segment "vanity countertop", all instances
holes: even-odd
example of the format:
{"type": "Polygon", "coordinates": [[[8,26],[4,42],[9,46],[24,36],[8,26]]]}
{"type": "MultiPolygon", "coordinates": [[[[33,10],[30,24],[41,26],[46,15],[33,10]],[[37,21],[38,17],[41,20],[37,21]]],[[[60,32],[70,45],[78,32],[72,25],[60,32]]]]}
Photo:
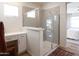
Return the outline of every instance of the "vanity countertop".
{"type": "MultiPolygon", "coordinates": [[[[5,33],[5,37],[16,35],[23,34],[27,34],[28,30],[30,30],[39,31],[39,32],[44,30],[44,28],[40,28],[32,27],[24,27],[24,29],[20,31],[15,32],[5,33]]],[[[9,37],[9,40],[6,39],[6,41],[9,41],[16,40],[18,39],[10,39],[9,37]]]]}
{"type": "Polygon", "coordinates": [[[14,35],[25,34],[26,34],[26,31],[21,31],[19,32],[8,33],[5,33],[5,38],[6,40],[5,41],[7,42],[15,40],[17,40],[17,36],[14,36],[14,35]],[[14,38],[13,40],[13,35],[14,37],[14,38]]]}
{"type": "Polygon", "coordinates": [[[23,28],[24,30],[16,32],[5,33],[5,36],[9,36],[18,34],[22,34],[27,33],[27,30],[31,30],[42,31],[44,30],[44,28],[40,28],[32,27],[25,27],[23,28]]]}
{"type": "Polygon", "coordinates": [[[9,36],[13,35],[22,34],[26,33],[26,31],[22,31],[18,32],[14,32],[10,33],[5,33],[5,36],[9,36]]]}

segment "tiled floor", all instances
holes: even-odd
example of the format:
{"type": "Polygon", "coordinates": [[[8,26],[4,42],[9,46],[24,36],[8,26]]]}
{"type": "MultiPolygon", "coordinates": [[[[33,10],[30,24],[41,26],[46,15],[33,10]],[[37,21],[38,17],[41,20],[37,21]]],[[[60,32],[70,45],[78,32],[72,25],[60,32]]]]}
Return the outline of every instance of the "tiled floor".
{"type": "MultiPolygon", "coordinates": [[[[67,44],[65,48],[59,48],[57,49],[48,56],[79,56],[79,41],[67,40],[67,43],[65,44],[67,44]]],[[[27,53],[25,53],[20,56],[32,56],[26,52],[27,53]]]]}
{"type": "MultiPolygon", "coordinates": [[[[62,48],[58,47],[60,48],[58,48],[48,56],[79,56],[79,55],[73,52],[69,52],[68,47],[67,49],[65,48],[66,49],[62,48]]],[[[25,53],[20,56],[32,56],[26,52],[27,53],[25,53]]],[[[70,51],[72,51],[71,49],[70,51]]],[[[79,51],[78,50],[78,52],[79,52],[79,51]]]]}
{"type": "Polygon", "coordinates": [[[61,48],[58,48],[48,56],[74,56],[75,54],[65,50],[61,48]]]}

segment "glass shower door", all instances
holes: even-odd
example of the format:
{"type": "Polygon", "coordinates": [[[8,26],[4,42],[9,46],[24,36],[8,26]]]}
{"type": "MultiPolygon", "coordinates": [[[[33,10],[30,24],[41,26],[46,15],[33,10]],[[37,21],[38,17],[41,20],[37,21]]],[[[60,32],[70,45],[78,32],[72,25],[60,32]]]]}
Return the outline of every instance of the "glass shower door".
{"type": "Polygon", "coordinates": [[[46,10],[43,10],[42,12],[43,16],[42,18],[42,22],[41,26],[42,24],[41,28],[42,26],[45,30],[44,31],[43,38],[44,36],[43,43],[43,50],[44,52],[48,52],[55,48],[58,44],[58,30],[59,20],[59,16],[57,15],[53,15],[50,11],[46,10]]]}
{"type": "Polygon", "coordinates": [[[59,15],[53,15],[53,29],[52,34],[53,32],[53,38],[51,42],[53,43],[51,45],[53,50],[55,48],[58,46],[59,42],[59,30],[60,32],[59,27],[59,15]]]}
{"type": "Polygon", "coordinates": [[[54,25],[53,21],[53,17],[48,17],[48,19],[46,21],[46,42],[47,40],[50,44],[51,49],[52,47],[51,44],[52,46],[53,36],[53,25],[54,25]]]}
{"type": "Polygon", "coordinates": [[[44,51],[47,52],[51,51],[53,48],[53,43],[52,45],[53,41],[53,33],[54,35],[53,31],[54,27],[53,29],[54,23],[53,24],[54,20],[54,17],[52,16],[53,17],[49,16],[48,16],[46,20],[43,22],[45,23],[44,28],[45,28],[44,33],[44,38],[43,42],[44,46],[44,51]]]}

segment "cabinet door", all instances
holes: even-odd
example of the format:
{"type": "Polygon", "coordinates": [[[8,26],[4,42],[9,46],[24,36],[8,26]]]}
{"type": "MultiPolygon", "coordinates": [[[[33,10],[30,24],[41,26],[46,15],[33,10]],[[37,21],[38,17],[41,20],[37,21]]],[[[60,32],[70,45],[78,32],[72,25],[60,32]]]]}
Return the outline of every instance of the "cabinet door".
{"type": "Polygon", "coordinates": [[[23,51],[26,51],[26,34],[21,34],[19,35],[18,36],[18,47],[19,51],[18,49],[19,53],[25,52],[23,51]]]}

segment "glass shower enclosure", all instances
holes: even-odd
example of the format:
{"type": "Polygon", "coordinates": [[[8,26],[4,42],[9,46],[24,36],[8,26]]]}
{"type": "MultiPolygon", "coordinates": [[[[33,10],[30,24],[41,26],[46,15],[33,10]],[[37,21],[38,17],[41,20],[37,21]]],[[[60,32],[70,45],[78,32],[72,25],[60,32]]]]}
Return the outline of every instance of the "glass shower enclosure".
{"type": "Polygon", "coordinates": [[[28,51],[30,51],[32,55],[45,55],[51,51],[56,49],[58,47],[59,41],[59,31],[60,33],[59,26],[60,24],[58,23],[60,22],[59,19],[60,21],[59,14],[56,14],[58,13],[54,10],[53,12],[52,9],[41,9],[26,7],[24,5],[23,10],[23,17],[24,15],[23,20],[23,26],[25,27],[40,28],[45,29],[43,30],[42,31],[43,34],[40,36],[39,32],[40,34],[40,31],[34,30],[28,30],[27,36],[28,34],[27,38],[28,36],[28,43],[29,41],[28,46],[28,51]],[[52,13],[55,11],[57,13],[52,13]],[[36,36],[33,35],[34,33],[35,35],[36,36]],[[41,36],[42,39],[40,39],[41,36]]]}
{"type": "Polygon", "coordinates": [[[53,15],[51,11],[45,10],[41,10],[41,14],[42,12],[41,17],[41,27],[45,29],[43,33],[43,52],[46,52],[43,54],[45,54],[54,49],[58,46],[59,42],[59,15],[54,14],[53,15]]]}

